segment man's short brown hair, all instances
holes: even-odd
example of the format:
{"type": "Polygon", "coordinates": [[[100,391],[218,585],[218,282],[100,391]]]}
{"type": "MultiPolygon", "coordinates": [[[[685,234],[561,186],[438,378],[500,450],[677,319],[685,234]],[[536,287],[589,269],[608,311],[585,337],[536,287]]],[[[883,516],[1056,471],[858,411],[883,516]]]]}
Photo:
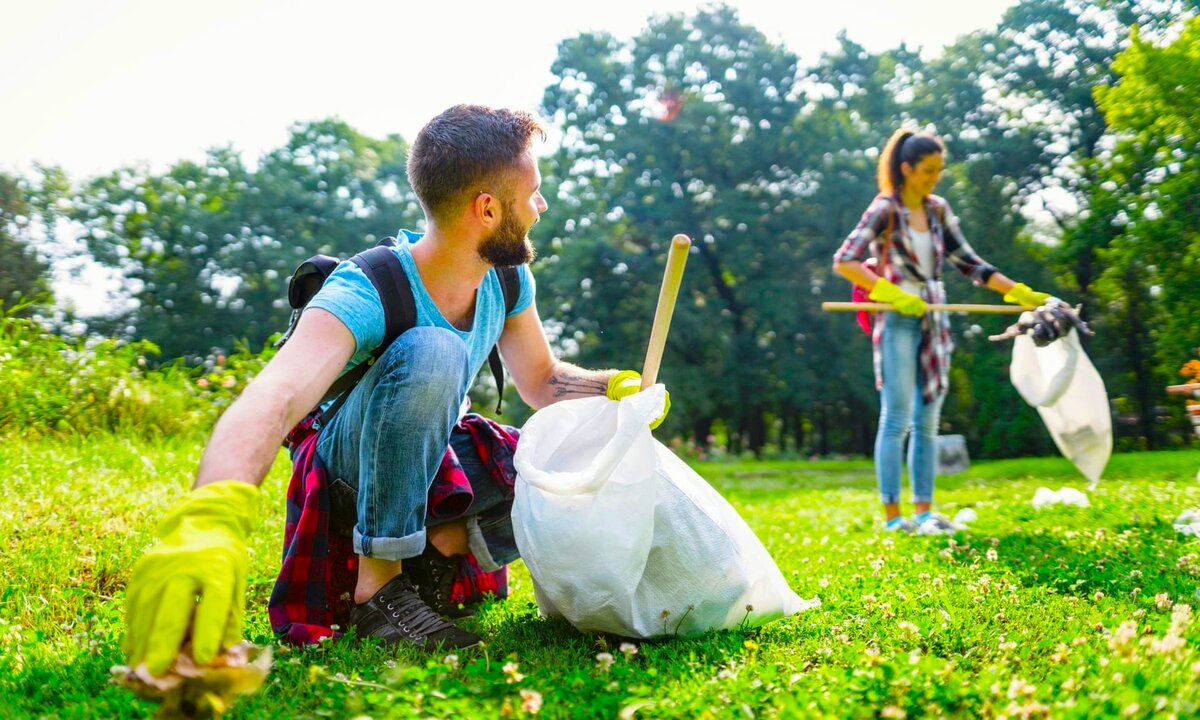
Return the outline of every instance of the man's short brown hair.
{"type": "Polygon", "coordinates": [[[427,214],[433,219],[446,220],[459,212],[482,190],[507,196],[510,177],[521,156],[529,150],[534,134],[545,139],[545,131],[536,118],[528,112],[461,104],[452,107],[435,117],[420,130],[412,146],[407,163],[408,179],[427,214]]]}

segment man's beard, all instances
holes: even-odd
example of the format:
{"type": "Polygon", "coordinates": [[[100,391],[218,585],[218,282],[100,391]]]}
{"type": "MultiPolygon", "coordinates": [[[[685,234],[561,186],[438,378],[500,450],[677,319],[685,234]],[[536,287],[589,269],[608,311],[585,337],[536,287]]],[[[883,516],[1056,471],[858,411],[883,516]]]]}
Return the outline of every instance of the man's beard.
{"type": "Polygon", "coordinates": [[[522,227],[510,203],[503,203],[502,208],[503,218],[500,226],[490,235],[481,242],[478,249],[479,256],[490,265],[498,267],[511,267],[529,263],[535,258],[535,251],[528,239],[529,227],[522,227]]]}

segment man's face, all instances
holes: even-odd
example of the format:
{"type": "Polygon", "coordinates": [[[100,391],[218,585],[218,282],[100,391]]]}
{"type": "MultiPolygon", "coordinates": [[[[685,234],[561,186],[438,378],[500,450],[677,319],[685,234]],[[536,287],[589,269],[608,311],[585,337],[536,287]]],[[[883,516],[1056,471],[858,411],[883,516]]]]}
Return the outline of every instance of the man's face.
{"type": "Polygon", "coordinates": [[[527,153],[520,163],[513,186],[513,199],[503,199],[501,206],[501,223],[492,233],[481,241],[478,250],[479,256],[490,265],[504,267],[530,263],[535,257],[535,251],[528,238],[528,232],[539,220],[540,213],[546,210],[547,205],[540,193],[540,174],[531,153],[527,153]]]}

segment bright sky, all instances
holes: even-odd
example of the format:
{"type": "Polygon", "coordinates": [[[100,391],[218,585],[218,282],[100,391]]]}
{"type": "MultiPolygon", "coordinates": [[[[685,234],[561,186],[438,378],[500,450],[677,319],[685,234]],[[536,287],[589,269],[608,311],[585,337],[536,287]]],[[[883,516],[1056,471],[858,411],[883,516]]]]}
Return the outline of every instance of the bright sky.
{"type": "MultiPolygon", "coordinates": [[[[467,102],[535,109],[547,84],[558,41],[589,30],[606,30],[622,38],[638,34],[650,15],[694,10],[702,4],[693,0],[604,0],[597,2],[530,0],[514,4],[473,0],[394,1],[210,0],[201,3],[169,0],[0,0],[0,165],[0,170],[28,171],[33,162],[62,165],[75,180],[143,160],[159,168],[182,158],[199,159],[206,148],[230,143],[253,156],[283,143],[290,123],[336,115],[360,131],[379,137],[395,131],[410,140],[425,121],[453,103],[467,102]]],[[[960,35],[994,25],[1014,0],[964,0],[813,2],[806,0],[735,0],[741,18],[810,62],[834,47],[840,29],[871,50],[891,49],[903,41],[933,54],[960,35]]]]}
{"type": "MultiPolygon", "coordinates": [[[[340,3],[310,0],[0,0],[0,171],[28,172],[35,163],[62,166],[75,181],[145,161],[158,171],[181,159],[201,159],[207,148],[231,144],[252,158],[283,143],[292,122],[338,116],[361,132],[378,137],[397,132],[410,141],[425,121],[451,105],[462,102],[537,110],[560,40],[599,29],[625,39],[640,33],[651,15],[696,11],[698,0],[602,0],[595,2],[532,0],[514,4],[473,0],[346,0],[340,3]]],[[[994,26],[1015,0],[932,0],[905,4],[894,0],[731,0],[742,19],[795,52],[806,65],[834,47],[840,30],[873,52],[906,44],[932,55],[962,34],[994,26]]],[[[57,298],[87,314],[103,313],[122,303],[119,279],[111,272],[76,256],[70,241],[40,248],[53,260],[57,298]]]]}

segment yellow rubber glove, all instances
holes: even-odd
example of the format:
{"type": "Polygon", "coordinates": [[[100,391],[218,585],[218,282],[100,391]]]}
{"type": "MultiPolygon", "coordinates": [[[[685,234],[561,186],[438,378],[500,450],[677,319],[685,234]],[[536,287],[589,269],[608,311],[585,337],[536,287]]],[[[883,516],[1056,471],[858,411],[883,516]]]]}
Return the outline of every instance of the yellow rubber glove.
{"type": "MultiPolygon", "coordinates": [[[[632,370],[623,370],[613,375],[609,380],[606,391],[606,396],[612,400],[619,400],[641,391],[641,374],[632,370]]],[[[651,422],[650,426],[652,430],[660,426],[667,416],[671,407],[670,392],[665,392],[664,405],[662,414],[651,422]]]]}
{"type": "Polygon", "coordinates": [[[1022,283],[1017,283],[1003,296],[1003,300],[1010,303],[1024,306],[1035,307],[1041,306],[1044,302],[1052,296],[1050,294],[1033,291],[1030,287],[1022,283]]]}
{"type": "Polygon", "coordinates": [[[158,526],[159,544],[144,554],[136,565],[127,587],[125,648],[131,668],[145,662],[150,673],[160,674],[172,664],[190,633],[193,658],[200,665],[210,664],[218,652],[241,641],[247,571],[246,539],[257,515],[258,487],[239,481],[222,481],[196,488],[170,511],[158,526]]]}
{"type": "Polygon", "coordinates": [[[892,304],[900,314],[917,317],[924,315],[926,311],[926,303],[921,297],[904,291],[891,282],[881,277],[877,281],[868,298],[874,301],[892,304]]]}

